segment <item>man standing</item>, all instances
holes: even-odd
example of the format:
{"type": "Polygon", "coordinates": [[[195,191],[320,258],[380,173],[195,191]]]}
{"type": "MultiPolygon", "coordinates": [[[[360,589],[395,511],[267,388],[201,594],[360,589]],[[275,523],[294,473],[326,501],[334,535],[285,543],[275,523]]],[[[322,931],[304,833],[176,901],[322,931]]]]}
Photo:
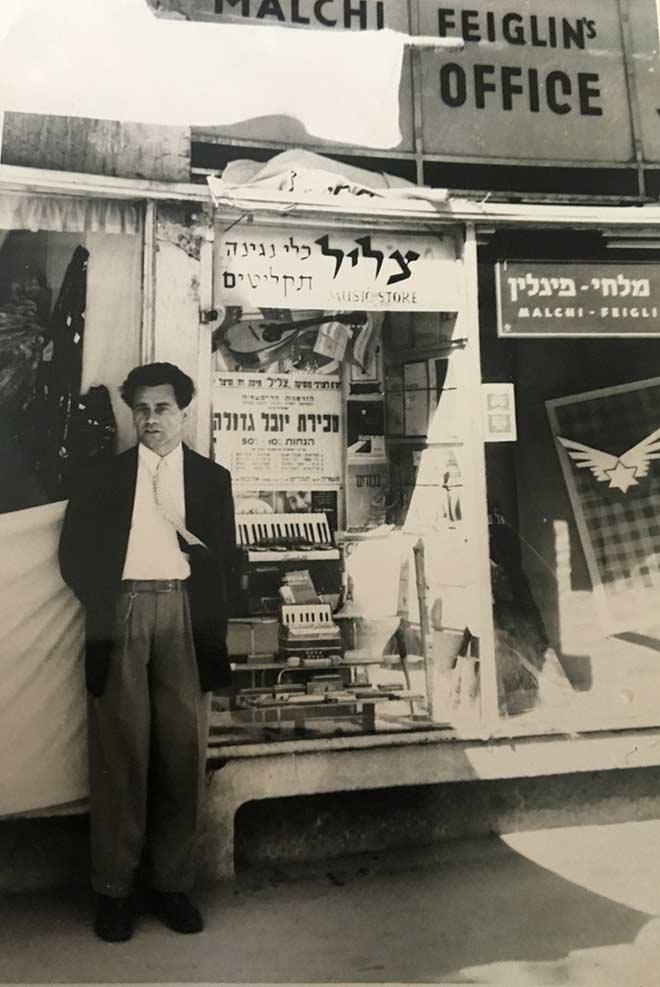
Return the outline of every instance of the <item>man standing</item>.
{"type": "Polygon", "coordinates": [[[135,913],[133,894],[136,873],[144,855],[150,879],[152,909],[168,927],[185,934],[202,931],[203,919],[187,897],[193,883],[194,849],[204,782],[207,729],[207,691],[230,685],[230,670],[225,643],[228,603],[233,587],[235,535],[230,473],[182,444],[181,436],[195,388],[191,379],[173,364],[156,363],[132,369],[120,391],[132,411],[139,444],[99,467],[76,486],[67,507],[60,544],[61,573],[87,611],[85,669],[89,700],[90,805],[92,886],[97,895],[95,931],[105,941],[125,941],[132,936],[135,913]]]}

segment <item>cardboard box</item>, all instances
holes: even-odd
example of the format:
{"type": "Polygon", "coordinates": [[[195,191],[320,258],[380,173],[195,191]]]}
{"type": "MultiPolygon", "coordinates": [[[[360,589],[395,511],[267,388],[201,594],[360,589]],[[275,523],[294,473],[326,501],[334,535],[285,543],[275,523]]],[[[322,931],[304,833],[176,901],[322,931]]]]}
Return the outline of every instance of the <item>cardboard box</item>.
{"type": "Polygon", "coordinates": [[[229,657],[248,657],[277,655],[279,650],[278,639],[279,620],[272,617],[256,617],[252,618],[229,619],[228,623],[227,642],[229,657]]]}

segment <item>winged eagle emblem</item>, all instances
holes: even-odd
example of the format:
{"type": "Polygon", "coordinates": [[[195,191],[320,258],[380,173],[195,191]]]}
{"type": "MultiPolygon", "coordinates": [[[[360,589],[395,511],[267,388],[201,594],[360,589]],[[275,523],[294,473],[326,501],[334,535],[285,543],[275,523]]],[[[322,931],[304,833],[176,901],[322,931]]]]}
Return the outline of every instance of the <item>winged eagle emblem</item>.
{"type": "Polygon", "coordinates": [[[599,482],[609,482],[609,487],[621,490],[624,494],[632,486],[638,484],[639,480],[648,475],[651,461],[660,459],[660,427],[619,457],[572,440],[556,436],[578,468],[588,468],[599,482]]]}

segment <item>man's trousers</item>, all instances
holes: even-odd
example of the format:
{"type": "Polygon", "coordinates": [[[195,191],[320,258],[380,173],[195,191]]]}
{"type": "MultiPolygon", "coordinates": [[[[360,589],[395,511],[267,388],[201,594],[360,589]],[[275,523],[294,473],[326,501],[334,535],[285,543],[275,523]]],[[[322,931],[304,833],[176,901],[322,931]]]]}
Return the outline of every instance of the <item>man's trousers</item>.
{"type": "Polygon", "coordinates": [[[204,785],[207,732],[207,698],[200,690],[186,585],[176,580],[124,581],[117,608],[115,641],[106,686],[101,697],[88,697],[92,889],[113,898],[130,895],[144,853],[152,889],[166,892],[189,891],[194,881],[194,852],[204,785]]]}

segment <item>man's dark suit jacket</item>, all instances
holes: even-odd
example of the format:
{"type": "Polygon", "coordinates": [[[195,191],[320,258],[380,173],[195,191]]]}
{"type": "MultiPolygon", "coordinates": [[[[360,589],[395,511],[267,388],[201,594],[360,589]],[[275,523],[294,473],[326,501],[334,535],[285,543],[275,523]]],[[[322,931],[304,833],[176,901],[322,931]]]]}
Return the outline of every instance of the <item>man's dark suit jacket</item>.
{"type": "MultiPolygon", "coordinates": [[[[137,446],[97,467],[79,480],[66,511],[59,549],[60,566],[63,577],[86,609],[86,639],[85,672],[87,686],[92,695],[101,695],[105,684],[113,642],[115,611],[129,539],[138,468],[138,450],[137,446]]],[[[202,541],[207,548],[184,546],[190,560],[189,594],[194,641],[201,689],[206,691],[230,685],[231,675],[226,646],[226,630],[230,601],[235,591],[235,571],[236,551],[233,502],[230,473],[221,466],[197,454],[183,445],[186,527],[202,541]]]]}

